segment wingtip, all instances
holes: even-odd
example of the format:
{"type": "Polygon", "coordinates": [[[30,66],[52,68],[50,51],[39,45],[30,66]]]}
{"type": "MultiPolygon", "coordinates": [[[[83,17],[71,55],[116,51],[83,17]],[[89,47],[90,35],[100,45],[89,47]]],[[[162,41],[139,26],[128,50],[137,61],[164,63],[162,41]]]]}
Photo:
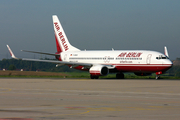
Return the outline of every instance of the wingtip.
{"type": "Polygon", "coordinates": [[[166,46],[164,46],[164,53],[168,58],[169,56],[168,51],[166,46]]]}
{"type": "Polygon", "coordinates": [[[9,46],[10,45],[6,45],[12,58],[16,59],[20,59],[16,57],[9,46]]]}

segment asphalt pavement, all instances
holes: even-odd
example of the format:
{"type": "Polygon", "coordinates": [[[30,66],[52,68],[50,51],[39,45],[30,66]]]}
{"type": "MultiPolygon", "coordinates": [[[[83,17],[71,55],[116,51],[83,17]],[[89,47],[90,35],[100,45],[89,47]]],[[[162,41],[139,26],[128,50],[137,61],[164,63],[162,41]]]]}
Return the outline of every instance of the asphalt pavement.
{"type": "Polygon", "coordinates": [[[99,120],[107,120],[111,119],[116,120],[122,119],[123,120],[142,120],[146,119],[161,120],[167,120],[171,119],[175,120],[179,120],[180,116],[180,81],[176,80],[166,80],[126,79],[120,80],[112,79],[100,79],[96,80],[86,79],[34,79],[12,78],[13,79],[5,78],[0,78],[0,120],[4,119],[25,120],[49,120],[70,119],[77,120],[81,119],[86,120],[90,120],[94,119],[99,120]]]}

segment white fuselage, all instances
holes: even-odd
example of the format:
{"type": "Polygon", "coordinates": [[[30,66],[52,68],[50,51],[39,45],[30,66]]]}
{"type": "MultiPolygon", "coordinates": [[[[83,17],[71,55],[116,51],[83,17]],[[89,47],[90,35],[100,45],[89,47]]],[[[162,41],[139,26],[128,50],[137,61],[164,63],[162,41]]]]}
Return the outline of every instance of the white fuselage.
{"type": "Polygon", "coordinates": [[[115,66],[115,67],[118,71],[127,72],[132,72],[130,71],[136,72],[140,72],[138,71],[145,72],[153,72],[164,71],[168,69],[172,66],[172,62],[163,54],[159,52],[154,51],[136,50],[115,50],[110,51],[87,51],[67,52],[63,52],[61,53],[61,57],[62,61],[71,62],[90,63],[94,64],[111,65],[115,66]]]}

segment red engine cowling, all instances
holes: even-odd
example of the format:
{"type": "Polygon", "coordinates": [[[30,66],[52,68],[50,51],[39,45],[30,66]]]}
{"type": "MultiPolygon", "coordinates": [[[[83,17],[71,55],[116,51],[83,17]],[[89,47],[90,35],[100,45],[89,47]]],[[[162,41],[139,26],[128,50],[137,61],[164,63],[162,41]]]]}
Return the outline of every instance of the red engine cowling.
{"type": "Polygon", "coordinates": [[[89,71],[92,76],[103,76],[108,75],[109,71],[109,69],[105,66],[99,65],[95,65],[97,66],[92,66],[89,70],[89,71]]]}

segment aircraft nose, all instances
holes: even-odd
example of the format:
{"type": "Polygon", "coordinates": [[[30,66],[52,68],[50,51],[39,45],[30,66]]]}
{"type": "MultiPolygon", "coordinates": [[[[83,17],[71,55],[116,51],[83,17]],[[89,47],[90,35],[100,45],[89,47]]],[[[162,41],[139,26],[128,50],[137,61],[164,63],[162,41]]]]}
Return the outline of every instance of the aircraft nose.
{"type": "Polygon", "coordinates": [[[171,68],[173,65],[172,61],[170,60],[169,61],[168,59],[167,64],[169,64],[171,68]]]}

